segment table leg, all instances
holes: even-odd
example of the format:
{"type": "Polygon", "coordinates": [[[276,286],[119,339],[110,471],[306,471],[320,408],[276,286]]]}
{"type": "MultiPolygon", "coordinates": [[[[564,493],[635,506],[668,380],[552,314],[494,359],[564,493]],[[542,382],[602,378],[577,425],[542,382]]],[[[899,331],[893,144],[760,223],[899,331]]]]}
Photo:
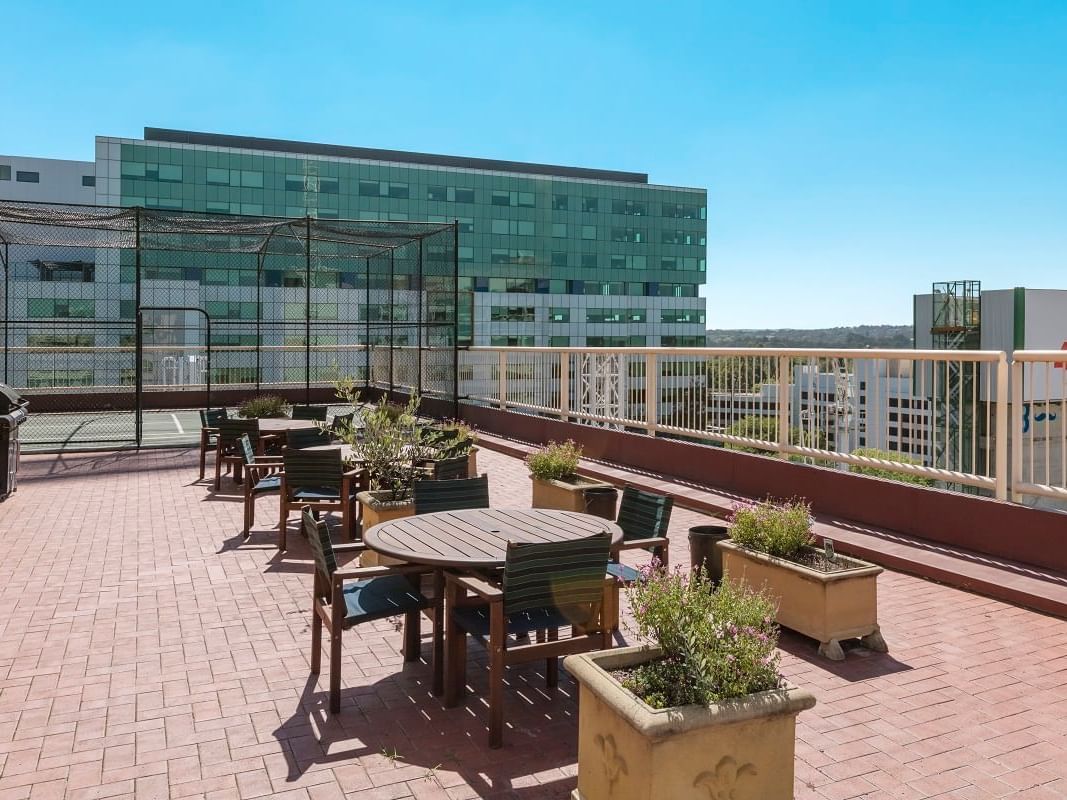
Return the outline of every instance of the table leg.
{"type": "Polygon", "coordinates": [[[443,570],[437,569],[433,574],[435,604],[434,609],[433,638],[433,681],[432,692],[434,696],[441,696],[444,691],[445,644],[444,639],[445,615],[445,582],[443,570]]]}

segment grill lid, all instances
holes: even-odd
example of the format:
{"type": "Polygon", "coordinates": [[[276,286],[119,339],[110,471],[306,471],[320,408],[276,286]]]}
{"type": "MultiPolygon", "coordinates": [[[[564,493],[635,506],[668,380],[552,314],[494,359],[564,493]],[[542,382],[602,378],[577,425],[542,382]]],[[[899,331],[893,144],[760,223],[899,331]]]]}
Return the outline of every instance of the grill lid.
{"type": "Polygon", "coordinates": [[[0,383],[0,413],[9,413],[16,409],[23,409],[28,406],[28,401],[24,400],[14,389],[4,384],[0,383]]]}

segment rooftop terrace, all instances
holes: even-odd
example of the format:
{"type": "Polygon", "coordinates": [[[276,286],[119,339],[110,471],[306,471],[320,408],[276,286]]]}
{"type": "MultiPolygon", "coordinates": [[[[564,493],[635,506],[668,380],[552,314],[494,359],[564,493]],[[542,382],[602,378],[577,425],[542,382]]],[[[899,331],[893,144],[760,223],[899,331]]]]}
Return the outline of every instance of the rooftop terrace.
{"type": "MultiPolygon", "coordinates": [[[[475,691],[460,708],[447,709],[430,693],[429,638],[424,637],[422,662],[403,664],[400,633],[391,621],[356,628],[344,636],[342,714],[326,714],[326,684],[309,676],[311,554],[297,535],[284,555],[275,549],[276,534],[260,527],[246,543],[240,536],[241,504],[231,482],[217,495],[197,479],[195,450],[25,456],[20,490],[0,506],[5,556],[0,563],[0,797],[411,798],[567,798],[576,783],[576,685],[564,674],[557,694],[546,695],[539,666],[510,669],[505,747],[491,752],[485,738],[484,669],[468,672],[475,691]]],[[[818,705],[798,717],[795,791],[798,798],[1061,798],[1067,790],[1067,621],[890,570],[881,577],[880,618],[890,654],[853,649],[840,664],[818,658],[811,640],[783,631],[781,643],[785,676],[816,694],[818,705]]],[[[526,507],[532,499],[525,469],[518,458],[483,448],[479,466],[490,474],[493,504],[526,507]]],[[[707,520],[691,510],[676,509],[670,530],[678,554],[684,554],[686,529],[707,520]]],[[[271,520],[273,499],[265,498],[259,519],[271,520]]]]}

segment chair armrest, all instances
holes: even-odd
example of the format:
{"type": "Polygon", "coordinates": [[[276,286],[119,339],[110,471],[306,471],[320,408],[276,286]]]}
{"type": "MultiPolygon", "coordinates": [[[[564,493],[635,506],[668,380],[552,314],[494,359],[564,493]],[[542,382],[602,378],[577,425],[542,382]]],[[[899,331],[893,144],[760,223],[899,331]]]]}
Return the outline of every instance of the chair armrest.
{"type": "Polygon", "coordinates": [[[455,584],[469,591],[473,592],[487,601],[502,600],[504,595],[503,590],[478,576],[449,572],[444,572],[446,582],[455,584]]]}
{"type": "Polygon", "coordinates": [[[669,542],[668,537],[652,537],[652,538],[624,540],[611,548],[612,552],[617,552],[622,550],[639,549],[647,549],[653,547],[661,546],[669,542]]]}
{"type": "Polygon", "coordinates": [[[365,471],[365,467],[356,467],[351,469],[350,469],[343,472],[343,477],[352,478],[359,477],[360,474],[365,471]]]}
{"type": "MultiPolygon", "coordinates": [[[[425,565],[405,564],[398,565],[383,565],[350,569],[337,569],[333,575],[333,582],[335,586],[347,580],[356,580],[393,575],[417,575],[432,572],[432,568],[425,565]]],[[[357,546],[365,548],[365,544],[357,546]]]]}

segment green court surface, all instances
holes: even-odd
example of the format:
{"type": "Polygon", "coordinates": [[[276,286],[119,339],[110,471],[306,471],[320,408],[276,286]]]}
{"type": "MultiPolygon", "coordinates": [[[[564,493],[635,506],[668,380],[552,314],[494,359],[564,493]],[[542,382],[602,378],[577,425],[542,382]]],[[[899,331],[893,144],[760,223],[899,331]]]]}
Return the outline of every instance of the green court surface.
{"type": "MultiPolygon", "coordinates": [[[[102,450],[136,447],[136,424],[135,413],[131,411],[60,413],[34,413],[31,408],[29,418],[18,430],[23,452],[53,452],[69,450],[102,450]]],[[[201,424],[198,410],[181,409],[179,410],[147,411],[143,413],[142,447],[172,447],[195,446],[199,445],[201,424]]],[[[328,414],[345,413],[353,409],[340,405],[330,407],[328,414]]]]}

